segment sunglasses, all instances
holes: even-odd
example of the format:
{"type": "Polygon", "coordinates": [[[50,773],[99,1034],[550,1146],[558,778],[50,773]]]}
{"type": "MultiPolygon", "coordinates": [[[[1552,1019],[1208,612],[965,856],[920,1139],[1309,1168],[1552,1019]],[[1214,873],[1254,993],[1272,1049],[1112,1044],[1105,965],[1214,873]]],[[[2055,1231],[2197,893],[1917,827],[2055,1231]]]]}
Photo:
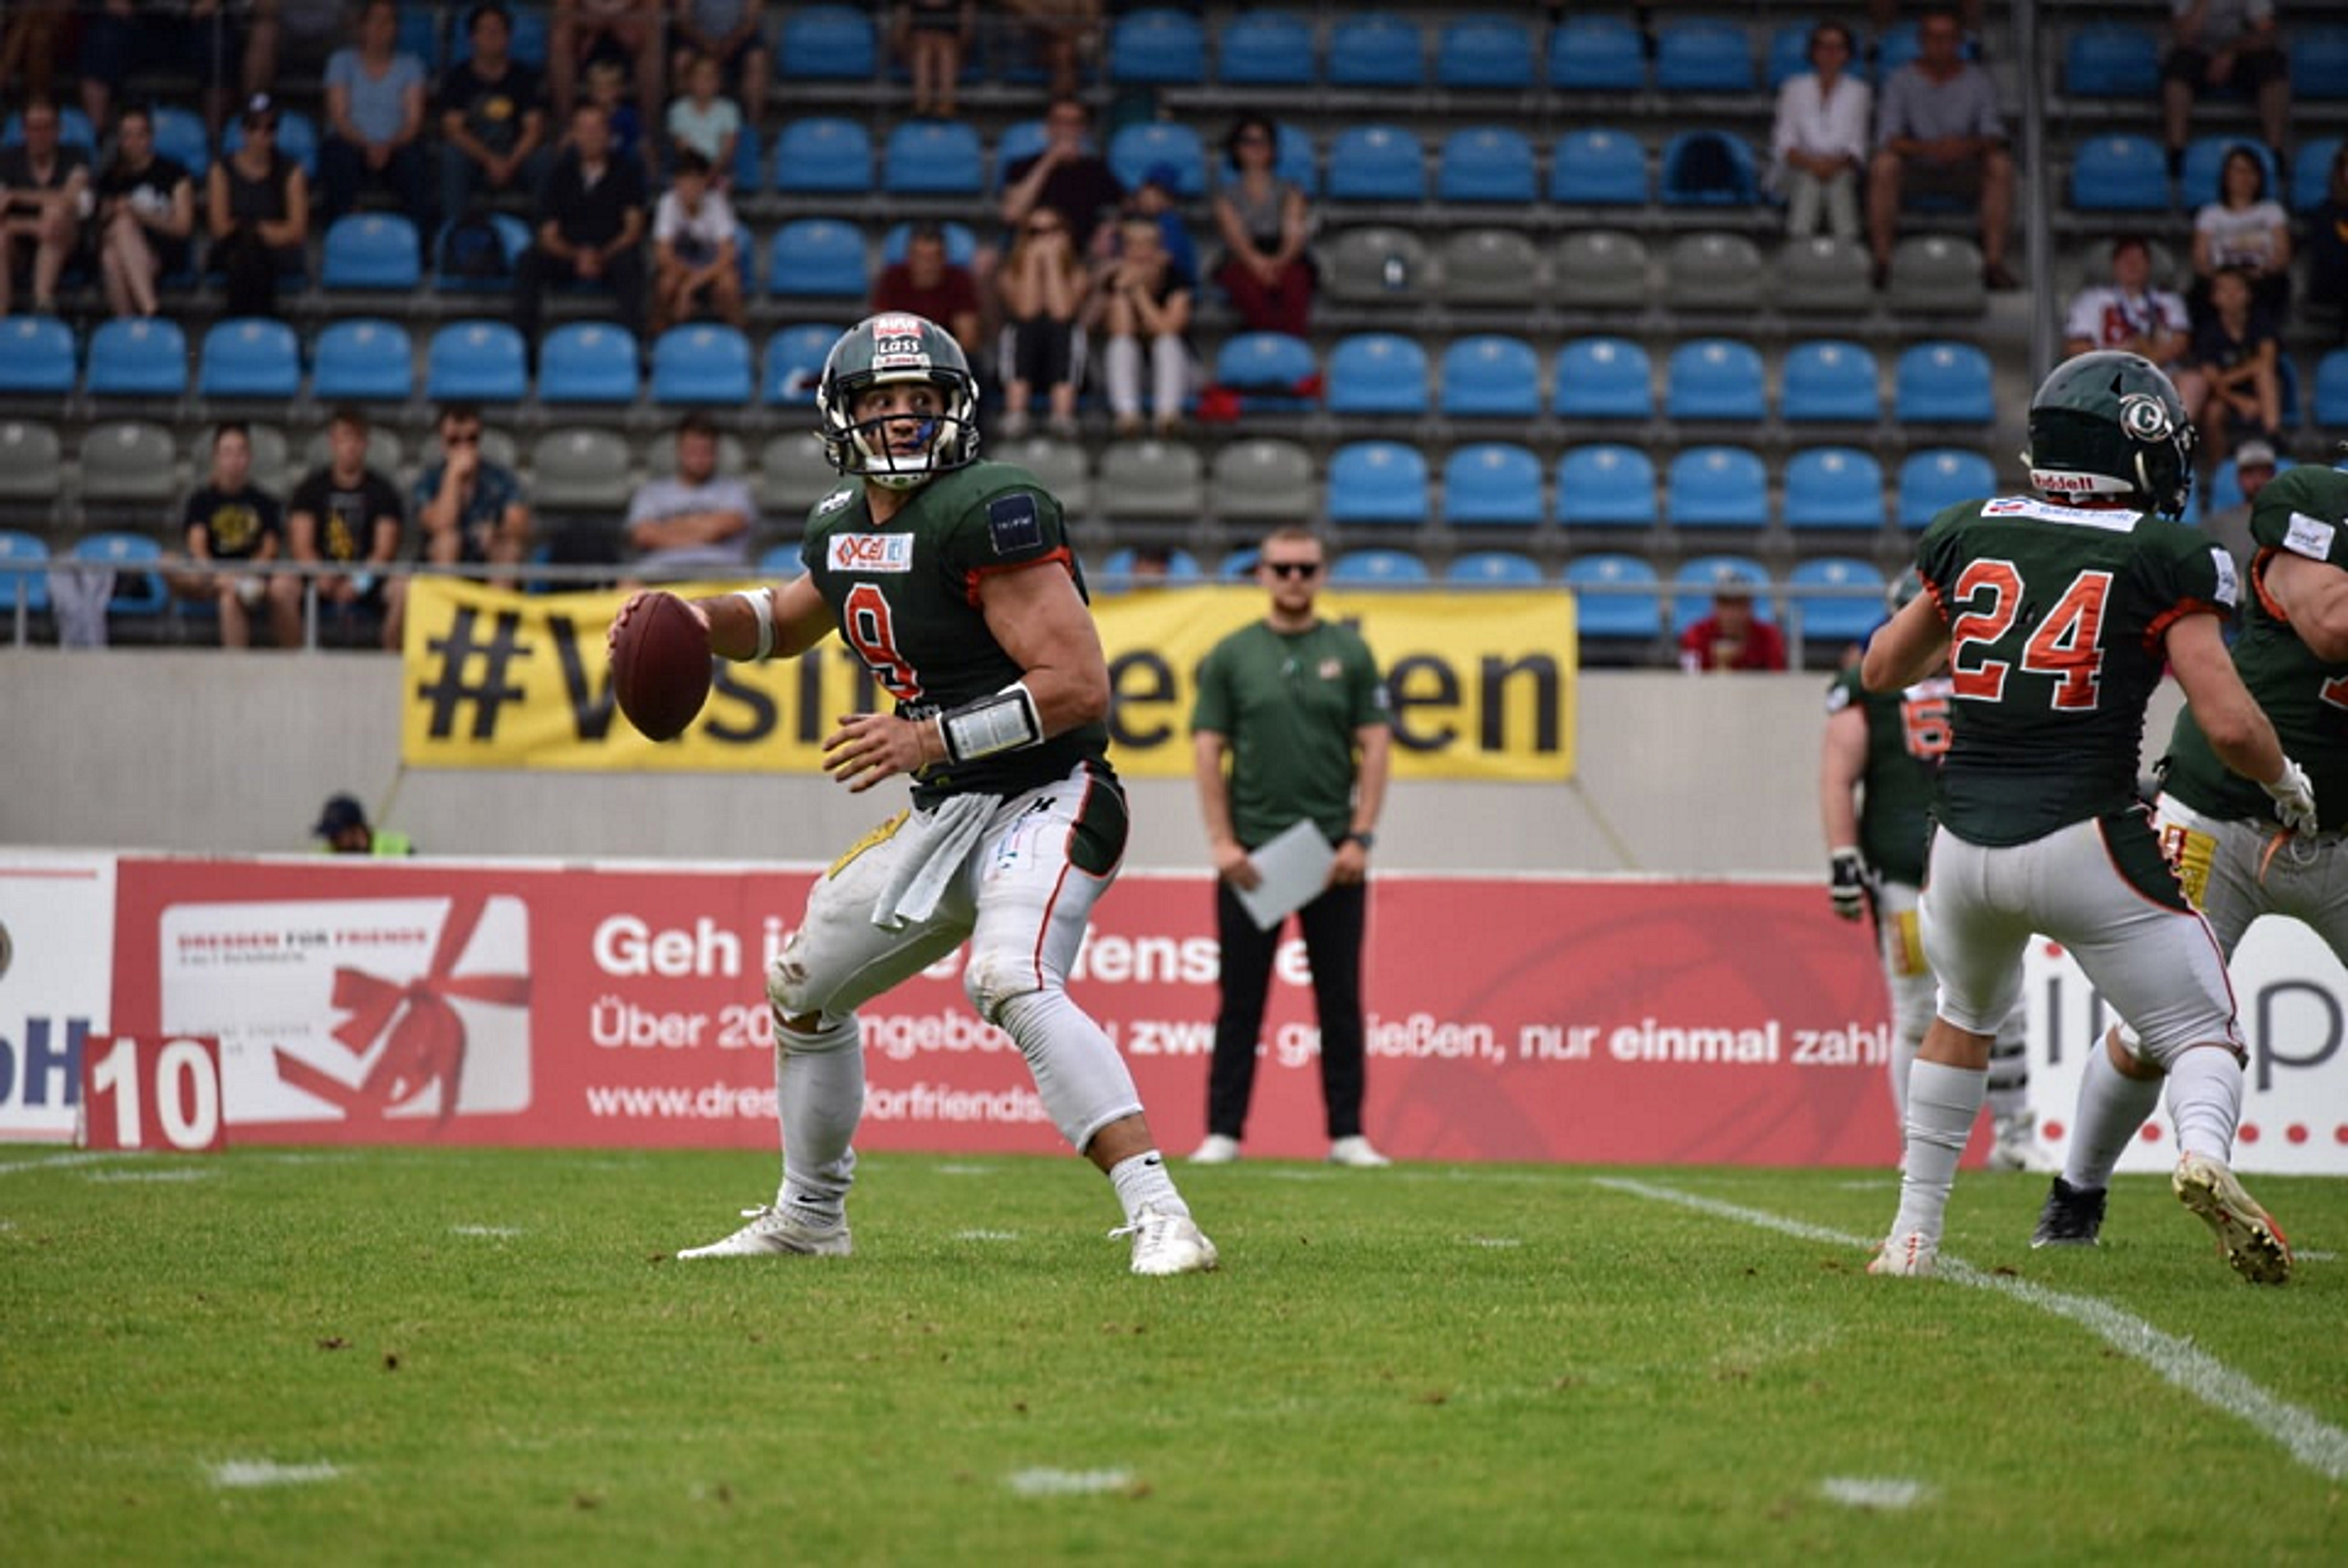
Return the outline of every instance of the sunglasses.
{"type": "Polygon", "coordinates": [[[1320,562],[1288,561],[1264,561],[1265,569],[1282,578],[1309,578],[1318,574],[1322,568],[1320,562]]]}
{"type": "Polygon", "coordinates": [[[481,439],[480,432],[474,432],[453,434],[445,438],[444,445],[451,447],[477,446],[481,439]]]}

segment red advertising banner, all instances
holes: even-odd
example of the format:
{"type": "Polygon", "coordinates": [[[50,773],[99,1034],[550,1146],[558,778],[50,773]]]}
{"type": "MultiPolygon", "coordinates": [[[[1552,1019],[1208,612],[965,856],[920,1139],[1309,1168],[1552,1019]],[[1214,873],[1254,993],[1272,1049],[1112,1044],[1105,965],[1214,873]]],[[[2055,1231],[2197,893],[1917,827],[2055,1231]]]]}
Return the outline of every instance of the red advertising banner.
{"type": "Polygon", "coordinates": [[[206,1038],[141,1039],[125,1036],[88,1036],[84,1056],[82,1146],[95,1151],[160,1150],[170,1152],[216,1152],[225,1146],[219,1042],[206,1038]]]}

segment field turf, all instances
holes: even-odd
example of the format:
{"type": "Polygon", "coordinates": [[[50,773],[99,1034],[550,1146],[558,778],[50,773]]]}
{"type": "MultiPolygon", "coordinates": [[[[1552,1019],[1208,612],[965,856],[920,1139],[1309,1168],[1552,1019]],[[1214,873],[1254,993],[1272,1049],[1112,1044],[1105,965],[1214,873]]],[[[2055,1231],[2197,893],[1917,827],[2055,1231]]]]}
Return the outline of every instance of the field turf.
{"type": "Polygon", "coordinates": [[[1889,1223],[1894,1181],[1876,1173],[1408,1166],[1368,1174],[1264,1161],[1178,1174],[1226,1264],[1216,1277],[1133,1278],[1106,1183],[1072,1159],[870,1156],[859,1173],[855,1258],[674,1263],[665,1254],[730,1230],[735,1207],[771,1192],[772,1158],[734,1154],[241,1150],[208,1159],[101,1158],[0,1149],[0,1543],[8,1562],[1550,1563],[1563,1561],[2343,1562],[2348,1548],[2348,1181],[2254,1181],[2308,1259],[2285,1289],[2240,1283],[2157,1179],[2122,1178],[2100,1251],[2029,1251],[2044,1177],[1964,1175],[1951,1215],[1956,1279],[1872,1280],[1859,1242],[1889,1223]]]}

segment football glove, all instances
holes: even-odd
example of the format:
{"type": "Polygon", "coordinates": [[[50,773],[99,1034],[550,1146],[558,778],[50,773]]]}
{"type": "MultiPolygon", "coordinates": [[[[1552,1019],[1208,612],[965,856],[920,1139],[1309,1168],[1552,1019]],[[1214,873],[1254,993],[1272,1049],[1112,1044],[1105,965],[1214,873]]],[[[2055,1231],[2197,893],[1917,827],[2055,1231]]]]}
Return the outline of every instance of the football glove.
{"type": "Polygon", "coordinates": [[[2297,763],[2285,757],[2281,774],[2275,781],[2262,783],[2262,786],[2275,803],[2277,813],[2287,829],[2296,834],[2314,834],[2319,829],[2319,811],[2308,776],[2297,763]]]}
{"type": "Polygon", "coordinates": [[[1867,868],[1859,850],[1847,847],[1831,852],[1829,891],[1835,914],[1846,920],[1858,920],[1865,915],[1872,886],[1867,868]]]}

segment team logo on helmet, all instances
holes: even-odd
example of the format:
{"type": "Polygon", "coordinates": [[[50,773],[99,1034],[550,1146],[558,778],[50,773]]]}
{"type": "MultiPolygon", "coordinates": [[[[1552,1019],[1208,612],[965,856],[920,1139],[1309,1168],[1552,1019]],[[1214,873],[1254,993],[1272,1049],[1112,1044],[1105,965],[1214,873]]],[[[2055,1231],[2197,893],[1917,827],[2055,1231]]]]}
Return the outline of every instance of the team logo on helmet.
{"type": "Polygon", "coordinates": [[[2174,430],[2169,412],[2162,399],[2149,393],[2132,392],[2123,395],[2120,401],[2119,422],[2124,431],[2133,439],[2148,442],[2169,438],[2174,430]]]}

